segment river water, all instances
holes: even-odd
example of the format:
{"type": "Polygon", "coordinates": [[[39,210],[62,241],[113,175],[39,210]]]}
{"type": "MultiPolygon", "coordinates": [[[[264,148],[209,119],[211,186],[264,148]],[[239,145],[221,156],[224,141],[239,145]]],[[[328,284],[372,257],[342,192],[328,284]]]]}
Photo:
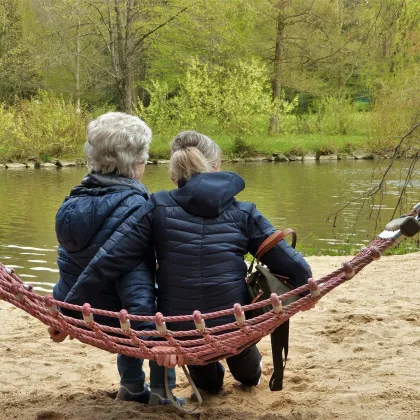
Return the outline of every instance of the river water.
{"type": "MultiPolygon", "coordinates": [[[[238,195],[238,199],[255,202],[259,210],[279,229],[290,227],[298,233],[298,242],[303,250],[311,248],[320,253],[330,250],[342,250],[345,245],[356,250],[368,243],[390,218],[403,184],[409,162],[397,162],[396,168],[391,171],[385,184],[385,192],[374,201],[368,199],[360,212],[362,200],[357,198],[379,183],[381,174],[390,161],[385,161],[378,167],[374,161],[352,160],[330,162],[250,163],[226,163],[222,169],[239,173],[246,180],[246,189],[238,195]],[[334,224],[334,213],[352,199],[357,200],[342,211],[334,224]]],[[[78,184],[86,172],[86,168],[0,170],[0,263],[16,268],[17,274],[41,292],[49,292],[59,276],[56,262],[57,244],[54,229],[55,215],[59,206],[72,187],[78,184]]],[[[151,191],[173,188],[168,176],[168,167],[164,165],[149,165],[142,180],[151,191]]],[[[420,201],[420,170],[415,170],[408,188],[408,208],[420,201]]]]}

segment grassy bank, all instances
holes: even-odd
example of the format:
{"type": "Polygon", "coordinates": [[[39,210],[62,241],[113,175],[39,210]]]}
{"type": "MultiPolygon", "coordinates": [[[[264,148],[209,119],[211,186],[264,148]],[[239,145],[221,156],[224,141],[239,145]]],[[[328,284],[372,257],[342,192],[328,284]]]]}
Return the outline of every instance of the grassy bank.
{"type": "MultiPolygon", "coordinates": [[[[361,250],[360,246],[348,245],[337,246],[333,248],[319,249],[315,244],[311,245],[301,243],[297,245],[297,250],[302,253],[305,257],[314,256],[356,256],[361,250]]],[[[402,255],[419,252],[420,250],[420,238],[418,237],[414,239],[408,239],[389,249],[384,254],[385,256],[394,255],[402,255]]],[[[253,260],[253,256],[250,254],[246,254],[246,259],[249,263],[253,260]]]]}
{"type": "MultiPolygon", "coordinates": [[[[317,155],[336,154],[347,154],[357,150],[379,153],[391,150],[396,144],[399,136],[388,136],[381,140],[375,130],[382,114],[373,111],[367,112],[360,112],[350,107],[344,112],[334,113],[335,107],[330,110],[302,115],[281,115],[280,134],[268,134],[268,117],[264,115],[252,115],[246,127],[236,126],[230,129],[226,126],[222,127],[214,117],[183,125],[181,120],[156,121],[138,111],[140,117],[145,119],[154,132],[150,153],[152,159],[167,159],[169,155],[169,142],[179,131],[193,129],[208,135],[217,142],[226,158],[244,157],[279,153],[287,155],[296,155],[313,154],[317,155]]],[[[84,157],[85,129],[87,122],[113,109],[107,105],[94,109],[78,109],[72,100],[56,96],[52,93],[42,91],[30,99],[19,100],[11,104],[0,104],[0,162],[25,162],[31,159],[48,161],[54,158],[75,159],[84,157]]],[[[408,145],[417,147],[418,140],[414,137],[408,145]]]]}
{"type": "MultiPolygon", "coordinates": [[[[368,139],[368,135],[338,135],[308,134],[283,134],[277,135],[260,134],[245,137],[245,142],[251,151],[247,154],[254,155],[271,155],[275,153],[289,154],[293,155],[314,154],[347,153],[353,150],[362,149],[369,151],[368,139]]],[[[167,159],[169,156],[169,142],[172,137],[168,135],[156,135],[151,146],[151,157],[158,159],[167,159]]],[[[225,134],[215,134],[210,137],[221,147],[223,154],[227,157],[237,157],[244,154],[237,151],[234,138],[225,134]]]]}
{"type": "Polygon", "coordinates": [[[180,131],[184,129],[194,129],[210,136],[221,148],[226,157],[243,157],[251,155],[271,155],[275,153],[279,153],[295,155],[312,154],[348,153],[353,150],[362,149],[370,151],[371,145],[369,141],[370,135],[369,127],[372,123],[372,113],[366,112],[351,112],[346,118],[351,122],[346,127],[345,134],[341,133],[337,124],[329,119],[321,119],[315,114],[302,116],[290,115],[281,116],[281,134],[267,134],[267,118],[256,115],[253,119],[253,127],[252,131],[240,135],[240,143],[236,140],[239,136],[222,130],[215,121],[208,120],[193,127],[178,127],[170,129],[163,127],[157,127],[154,131],[154,137],[151,149],[151,155],[155,158],[167,159],[168,155],[168,146],[171,139],[180,131]]]}
{"type": "MultiPolygon", "coordinates": [[[[211,137],[220,147],[225,158],[231,158],[251,156],[270,156],[274,153],[279,153],[287,155],[321,154],[342,153],[347,154],[353,150],[363,149],[370,152],[367,142],[367,136],[348,135],[335,136],[307,134],[285,135],[272,136],[268,135],[251,136],[246,138],[246,144],[250,149],[251,153],[237,153],[234,138],[228,135],[216,134],[211,137]]],[[[34,159],[44,161],[49,161],[55,158],[60,158],[66,160],[84,159],[84,137],[79,144],[64,149],[56,148],[52,144],[24,149],[13,147],[0,148],[0,162],[12,161],[25,162],[29,159],[34,159]]],[[[153,139],[150,150],[150,159],[169,159],[169,146],[172,136],[164,135],[156,135],[153,139]]]]}
{"type": "MultiPolygon", "coordinates": [[[[247,125],[242,131],[236,126],[230,131],[227,127],[223,127],[212,117],[199,122],[183,125],[181,121],[173,120],[164,123],[150,119],[146,115],[140,115],[152,128],[154,134],[151,149],[151,158],[167,159],[169,155],[168,145],[171,139],[180,131],[187,129],[194,129],[208,135],[218,143],[226,157],[241,157],[279,153],[298,155],[307,154],[324,154],[346,152],[361,148],[369,152],[369,130],[372,120],[372,113],[352,111],[345,115],[345,122],[331,115],[309,114],[304,116],[284,115],[281,119],[281,134],[271,135],[267,134],[268,126],[268,117],[263,115],[253,115],[247,125]]],[[[84,158],[83,145],[85,141],[85,128],[88,121],[113,109],[106,106],[96,109],[78,109],[72,100],[56,96],[50,92],[42,91],[30,99],[19,100],[11,104],[0,104],[0,161],[17,161],[24,162],[30,159],[36,159],[47,161],[53,158],[84,158]]]]}
{"type": "MultiPolygon", "coordinates": [[[[299,252],[306,256],[354,256],[361,250],[360,246],[348,245],[344,245],[326,249],[321,250],[314,245],[301,244],[297,246],[299,252]]],[[[399,244],[387,250],[384,254],[385,256],[392,255],[403,255],[420,251],[420,238],[418,234],[415,238],[407,239],[399,244]]]]}

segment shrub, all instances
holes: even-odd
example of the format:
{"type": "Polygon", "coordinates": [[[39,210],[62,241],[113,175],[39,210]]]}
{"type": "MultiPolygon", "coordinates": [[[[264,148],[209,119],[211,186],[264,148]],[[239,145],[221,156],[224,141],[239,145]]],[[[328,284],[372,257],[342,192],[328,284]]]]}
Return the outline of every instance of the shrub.
{"type": "Polygon", "coordinates": [[[350,101],[344,97],[323,97],[318,104],[318,131],[330,135],[346,135],[352,131],[353,121],[352,122],[353,107],[350,101]]]}
{"type": "Polygon", "coordinates": [[[315,151],[317,157],[324,155],[328,155],[337,153],[337,146],[336,146],[332,144],[323,144],[319,146],[315,151]]]}
{"type": "Polygon", "coordinates": [[[79,153],[81,147],[85,139],[85,132],[86,116],[84,112],[77,109],[73,102],[45,91],[40,91],[37,95],[28,100],[16,101],[14,105],[7,107],[0,105],[0,123],[2,127],[0,138],[0,153],[4,159],[13,159],[21,160],[43,156],[53,156],[60,157],[79,153]]]}
{"type": "MultiPolygon", "coordinates": [[[[398,81],[393,81],[389,86],[385,87],[381,93],[376,99],[373,110],[373,122],[371,132],[370,148],[378,152],[393,149],[398,143],[401,137],[411,129],[416,123],[420,122],[420,103],[419,99],[420,95],[420,70],[406,77],[399,76],[398,81]]],[[[416,149],[419,147],[420,139],[419,129],[411,137],[406,140],[402,147],[401,152],[412,148],[416,149]]]]}
{"type": "Polygon", "coordinates": [[[305,147],[301,146],[294,146],[287,151],[285,153],[286,156],[303,156],[307,154],[308,152],[308,151],[305,147]]]}
{"type": "MultiPolygon", "coordinates": [[[[138,104],[137,114],[142,117],[158,132],[165,132],[172,131],[175,127],[185,129],[189,127],[208,126],[210,121],[220,130],[231,135],[237,144],[236,149],[249,150],[244,137],[260,132],[261,128],[260,120],[264,118],[266,123],[276,110],[283,115],[290,114],[297,105],[298,99],[288,102],[283,95],[281,99],[273,104],[270,95],[270,84],[266,67],[256,60],[234,62],[229,66],[209,65],[195,59],[191,61],[184,77],[180,82],[179,89],[176,95],[171,96],[166,84],[155,81],[148,86],[152,101],[148,107],[144,107],[142,103],[138,104]]],[[[286,131],[294,131],[296,117],[289,117],[292,128],[286,131]]],[[[262,132],[266,131],[265,124],[262,132]]]]}

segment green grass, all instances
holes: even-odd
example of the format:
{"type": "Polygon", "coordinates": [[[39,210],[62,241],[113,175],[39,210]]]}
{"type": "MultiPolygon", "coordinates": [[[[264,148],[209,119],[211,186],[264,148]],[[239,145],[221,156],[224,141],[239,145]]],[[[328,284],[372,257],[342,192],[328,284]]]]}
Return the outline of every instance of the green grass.
{"type": "MultiPolygon", "coordinates": [[[[325,249],[320,249],[315,246],[317,245],[305,245],[299,244],[296,249],[306,257],[313,256],[355,256],[360,250],[360,246],[358,247],[348,245],[344,245],[337,247],[325,249]]],[[[403,255],[411,253],[420,252],[420,243],[419,239],[416,240],[408,239],[397,245],[387,250],[384,254],[385,256],[394,255],[403,255]]],[[[250,263],[253,259],[252,254],[247,254],[244,259],[250,263]]]]}
{"type": "MultiPolygon", "coordinates": [[[[353,256],[357,254],[360,250],[360,246],[348,245],[342,245],[337,247],[325,249],[321,249],[317,248],[315,244],[310,245],[301,244],[297,246],[297,250],[305,256],[346,256],[348,255],[353,256]]],[[[420,239],[418,238],[416,239],[407,239],[395,246],[387,250],[384,254],[385,256],[394,255],[403,255],[411,253],[420,252],[420,239]]]]}
{"type": "MultiPolygon", "coordinates": [[[[255,149],[257,154],[266,155],[271,155],[274,153],[285,153],[296,154],[296,152],[315,153],[319,151],[326,151],[334,153],[357,149],[366,147],[367,136],[357,135],[340,135],[336,136],[317,134],[304,134],[282,135],[275,136],[266,134],[262,135],[244,136],[245,143],[255,149]]],[[[169,156],[169,143],[171,139],[175,134],[156,135],[153,140],[150,153],[152,158],[157,159],[167,159],[169,156]]],[[[227,157],[236,157],[234,137],[224,134],[212,134],[205,130],[203,132],[208,133],[211,137],[220,147],[223,153],[227,157]]]]}
{"type": "MultiPolygon", "coordinates": [[[[316,114],[310,114],[301,119],[294,115],[286,115],[282,117],[282,135],[271,135],[267,133],[268,125],[267,116],[255,116],[252,125],[252,134],[245,134],[240,137],[254,152],[250,154],[270,155],[274,153],[297,154],[296,152],[315,153],[334,153],[352,150],[360,148],[366,148],[369,132],[370,121],[372,117],[371,113],[352,112],[349,116],[352,122],[347,135],[333,133],[334,128],[329,125],[318,120],[316,114]]],[[[237,152],[234,139],[235,135],[222,132],[217,122],[211,119],[193,127],[183,127],[183,129],[193,129],[209,136],[218,144],[226,158],[241,156],[237,152]]],[[[170,140],[181,130],[171,127],[163,130],[154,127],[154,135],[151,147],[151,156],[155,159],[167,159],[169,155],[168,147],[170,140]]]]}
{"type": "Polygon", "coordinates": [[[417,239],[408,239],[402,242],[398,245],[391,248],[384,253],[384,255],[402,255],[411,253],[418,252],[420,251],[420,240],[417,236],[417,239]]]}

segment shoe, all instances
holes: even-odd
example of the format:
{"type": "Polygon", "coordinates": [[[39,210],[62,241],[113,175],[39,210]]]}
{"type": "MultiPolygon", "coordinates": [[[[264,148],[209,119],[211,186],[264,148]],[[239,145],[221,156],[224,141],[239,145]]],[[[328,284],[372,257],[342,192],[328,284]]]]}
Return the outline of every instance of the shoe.
{"type": "Polygon", "coordinates": [[[120,386],[119,390],[116,397],[116,400],[125,401],[132,401],[137,402],[143,404],[149,404],[150,394],[151,396],[150,391],[146,385],[144,389],[142,392],[136,393],[130,392],[128,388],[124,386],[120,386]]]}
{"type": "MultiPolygon", "coordinates": [[[[150,395],[149,402],[148,400],[148,405],[152,406],[163,405],[171,405],[172,403],[170,399],[161,395],[158,393],[151,392],[150,395]]],[[[175,397],[177,396],[172,395],[173,399],[177,402],[178,405],[182,406],[186,404],[186,402],[185,398],[175,397]]]]}

